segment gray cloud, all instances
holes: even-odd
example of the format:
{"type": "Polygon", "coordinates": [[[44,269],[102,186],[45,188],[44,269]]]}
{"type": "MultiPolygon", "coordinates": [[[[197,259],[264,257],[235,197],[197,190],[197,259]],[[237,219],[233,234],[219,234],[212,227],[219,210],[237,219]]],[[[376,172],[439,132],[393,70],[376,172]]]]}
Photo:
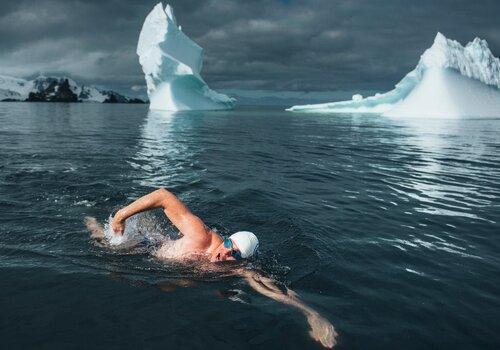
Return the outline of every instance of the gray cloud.
{"type": "MultiPolygon", "coordinates": [[[[430,46],[437,31],[464,43],[478,36],[487,40],[496,57],[500,52],[500,29],[497,15],[500,11],[500,2],[491,0],[474,1],[452,0],[435,1],[385,0],[334,1],[328,0],[239,0],[180,0],[171,2],[183,31],[206,49],[203,76],[212,87],[222,89],[258,89],[310,91],[385,90],[389,88],[415,66],[421,53],[430,46]]],[[[39,72],[68,74],[84,82],[127,89],[144,85],[143,76],[135,52],[138,37],[144,18],[157,1],[109,0],[94,1],[64,0],[25,0],[21,1],[3,1],[0,5],[0,73],[17,76],[29,76],[39,72]]]]}

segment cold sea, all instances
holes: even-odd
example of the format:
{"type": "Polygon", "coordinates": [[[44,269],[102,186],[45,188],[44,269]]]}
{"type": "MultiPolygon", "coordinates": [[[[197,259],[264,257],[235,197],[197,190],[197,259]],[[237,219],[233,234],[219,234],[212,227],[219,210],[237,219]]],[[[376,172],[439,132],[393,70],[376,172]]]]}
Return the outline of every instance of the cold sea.
{"type": "MultiPolygon", "coordinates": [[[[395,120],[372,115],[319,115],[284,112],[281,108],[239,107],[236,111],[167,113],[149,112],[145,105],[2,103],[0,107],[0,336],[2,349],[317,349],[321,346],[309,337],[307,324],[300,312],[259,295],[238,278],[157,261],[142,250],[112,251],[91,243],[82,220],[88,214],[105,223],[113,211],[161,185],[173,191],[211,227],[226,235],[238,230],[252,230],[260,237],[260,253],[252,264],[297,292],[303,300],[330,321],[339,333],[337,349],[498,349],[500,345],[500,119],[434,120],[395,120]]],[[[143,232],[152,230],[174,236],[176,232],[159,211],[141,215],[136,224],[143,232]]]]}

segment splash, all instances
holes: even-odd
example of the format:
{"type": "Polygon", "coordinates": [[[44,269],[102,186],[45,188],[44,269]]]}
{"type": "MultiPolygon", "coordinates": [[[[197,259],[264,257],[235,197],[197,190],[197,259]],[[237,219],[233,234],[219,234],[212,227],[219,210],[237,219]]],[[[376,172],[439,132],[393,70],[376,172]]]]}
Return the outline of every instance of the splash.
{"type": "Polygon", "coordinates": [[[156,247],[169,240],[161,226],[159,221],[149,215],[139,214],[131,217],[126,220],[125,230],[122,235],[116,234],[112,231],[111,223],[114,218],[110,215],[107,221],[104,225],[104,233],[106,241],[113,249],[130,249],[137,246],[148,247],[156,247]]]}

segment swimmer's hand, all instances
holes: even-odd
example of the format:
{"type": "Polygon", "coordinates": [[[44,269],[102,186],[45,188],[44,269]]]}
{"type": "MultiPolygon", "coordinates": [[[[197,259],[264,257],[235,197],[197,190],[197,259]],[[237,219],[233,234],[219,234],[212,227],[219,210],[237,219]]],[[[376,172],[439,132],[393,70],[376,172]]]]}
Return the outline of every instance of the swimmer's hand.
{"type": "Polygon", "coordinates": [[[243,276],[252,288],[264,295],[279,302],[289,305],[296,308],[301,311],[306,318],[310,327],[309,334],[314,340],[320,343],[326,348],[331,348],[335,347],[337,334],[333,326],[328,320],[323,317],[316,311],[304,303],[295,292],[286,287],[286,294],[279,288],[273,280],[254,271],[239,270],[238,273],[243,276]]]}
{"type": "Polygon", "coordinates": [[[326,348],[331,348],[335,347],[337,334],[334,328],[329,321],[324,318],[316,312],[312,311],[306,315],[308,323],[311,328],[309,332],[310,336],[315,340],[319,342],[326,348]]]}
{"type": "Polygon", "coordinates": [[[111,226],[114,233],[119,235],[123,235],[125,228],[125,219],[123,219],[123,217],[120,213],[120,211],[118,211],[114,217],[111,223],[111,226]]]}

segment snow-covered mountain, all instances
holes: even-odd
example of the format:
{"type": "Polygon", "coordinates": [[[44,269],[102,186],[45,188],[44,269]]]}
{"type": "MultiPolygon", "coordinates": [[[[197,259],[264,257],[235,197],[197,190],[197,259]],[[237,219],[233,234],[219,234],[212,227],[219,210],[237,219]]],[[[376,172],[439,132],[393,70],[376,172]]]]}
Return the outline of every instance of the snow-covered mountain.
{"type": "Polygon", "coordinates": [[[33,86],[31,82],[26,80],[12,77],[4,76],[0,76],[0,101],[5,100],[25,100],[28,96],[33,86]]]}
{"type": "Polygon", "coordinates": [[[0,101],[21,101],[44,102],[83,102],[106,103],[145,103],[141,100],[128,98],[116,92],[99,89],[95,87],[84,85],[80,85],[70,78],[66,77],[50,77],[40,76],[32,80],[28,80],[5,76],[0,76],[0,101]]]}
{"type": "Polygon", "coordinates": [[[233,108],[235,100],[223,94],[218,93],[210,89],[200,75],[202,65],[203,49],[183,33],[174,16],[172,7],[168,4],[164,10],[162,3],[158,3],[149,14],[145,20],[140,35],[137,48],[137,52],[146,80],[151,109],[175,111],[184,110],[216,110],[233,108]]]}
{"type": "Polygon", "coordinates": [[[464,47],[456,41],[448,39],[441,33],[437,33],[433,45],[423,53],[416,68],[405,76],[391,91],[365,98],[359,95],[354,95],[352,100],[312,105],[293,106],[287,110],[298,112],[335,113],[374,113],[397,117],[444,117],[448,118],[461,117],[500,117],[500,60],[493,56],[486,41],[476,38],[464,47]]]}

